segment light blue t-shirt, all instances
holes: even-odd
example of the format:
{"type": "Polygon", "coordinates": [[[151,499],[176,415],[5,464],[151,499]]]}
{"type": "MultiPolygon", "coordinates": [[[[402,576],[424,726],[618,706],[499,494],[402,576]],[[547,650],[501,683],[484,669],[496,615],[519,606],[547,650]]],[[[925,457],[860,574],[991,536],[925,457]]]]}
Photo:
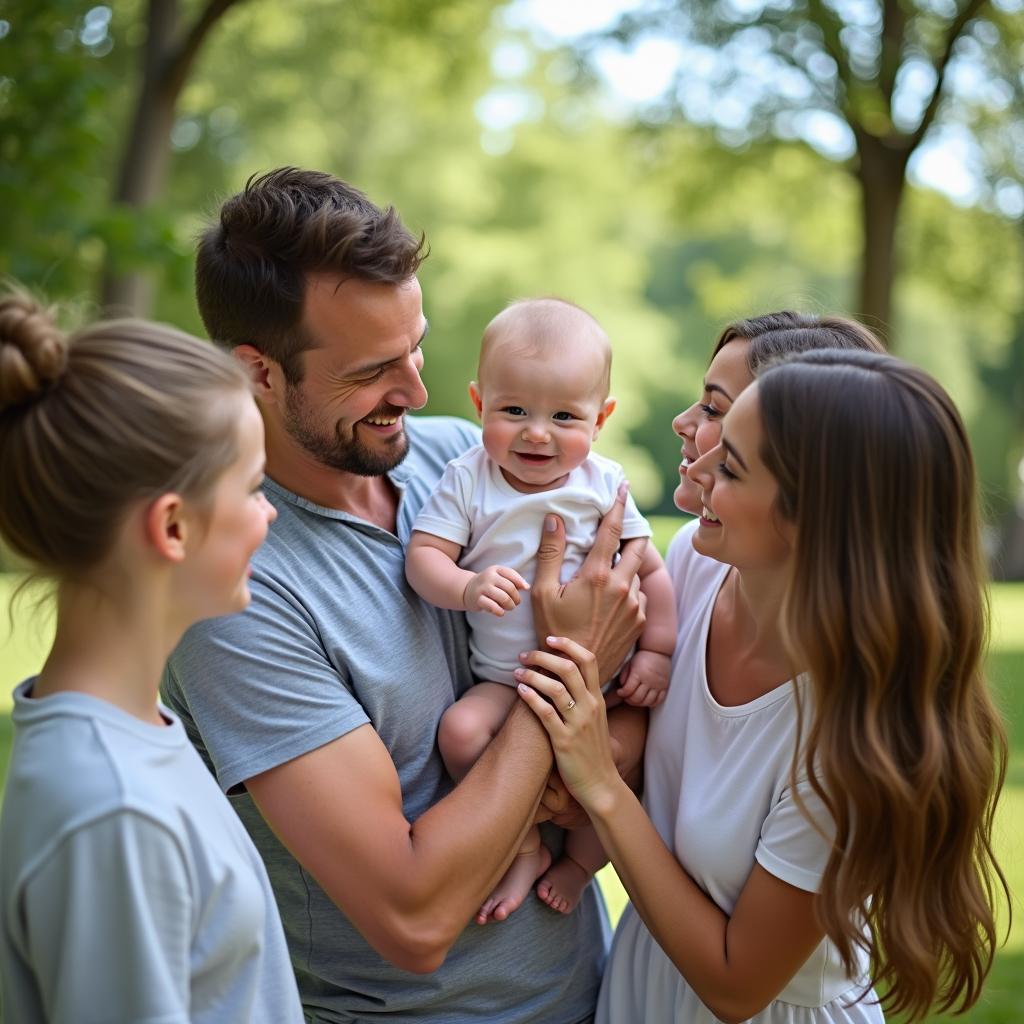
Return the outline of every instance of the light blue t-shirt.
{"type": "Polygon", "coordinates": [[[0,977],[6,1021],[60,1024],[236,1024],[302,1024],[303,1016],[278,914],[264,867],[250,839],[189,742],[179,720],[164,726],[145,723],[103,700],[69,691],[34,700],[26,696],[31,680],[15,690],[15,738],[0,824],[0,977]]]}
{"type": "Polygon", "coordinates": [[[479,430],[460,419],[426,417],[409,419],[410,454],[388,475],[400,493],[396,535],[342,511],[320,507],[268,481],[266,490],[279,515],[253,562],[252,603],[244,613],[198,624],[189,631],[171,658],[163,692],[234,804],[264,858],[278,900],[306,1011],[314,1021],[336,1022],[571,1024],[591,1019],[607,946],[604,915],[592,885],[574,913],[562,916],[531,897],[508,921],[483,927],[469,925],[437,972],[424,976],[402,971],[383,960],[274,836],[242,787],[244,780],[308,752],[369,722],[388,748],[400,778],[405,816],[413,821],[452,787],[436,747],[437,726],[443,713],[472,682],[464,616],[429,606],[407,585],[404,553],[415,517],[449,460],[479,441],[479,430]]]}

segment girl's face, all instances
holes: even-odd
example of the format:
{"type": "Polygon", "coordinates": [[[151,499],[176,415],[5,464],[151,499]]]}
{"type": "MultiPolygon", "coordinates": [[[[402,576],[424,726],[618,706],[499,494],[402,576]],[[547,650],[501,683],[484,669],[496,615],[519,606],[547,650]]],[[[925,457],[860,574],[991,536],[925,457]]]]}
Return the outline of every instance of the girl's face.
{"type": "Polygon", "coordinates": [[[756,384],[744,390],[724,419],[719,446],[701,455],[688,469],[689,478],[699,488],[701,504],[700,524],[693,541],[695,550],[719,561],[750,571],[778,570],[784,567],[792,553],[792,528],[777,510],[778,484],[760,458],[763,433],[756,384]]]}
{"type": "Polygon", "coordinates": [[[238,455],[234,463],[225,470],[215,485],[211,511],[191,560],[189,592],[194,598],[196,619],[243,610],[250,601],[248,582],[251,556],[264,540],[270,524],[276,517],[276,511],[263,494],[261,487],[264,476],[264,430],[262,420],[253,400],[247,396],[240,403],[238,455]]]}
{"type": "Polygon", "coordinates": [[[673,429],[683,440],[681,451],[680,482],[673,495],[674,502],[678,508],[693,515],[701,515],[700,487],[687,475],[687,467],[718,445],[721,434],[721,421],[738,397],[752,382],[753,378],[748,363],[749,341],[737,339],[727,343],[712,360],[705,378],[701,399],[673,419],[673,429]]]}

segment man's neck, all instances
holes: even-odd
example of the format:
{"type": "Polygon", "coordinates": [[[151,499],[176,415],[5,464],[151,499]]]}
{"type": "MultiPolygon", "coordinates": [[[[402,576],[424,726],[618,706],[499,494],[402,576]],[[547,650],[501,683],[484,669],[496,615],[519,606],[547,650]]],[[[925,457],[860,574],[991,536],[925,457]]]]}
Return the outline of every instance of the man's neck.
{"type": "Polygon", "coordinates": [[[303,450],[291,445],[274,445],[268,436],[266,474],[282,487],[317,505],[345,512],[374,524],[392,533],[396,532],[398,492],[386,475],[370,477],[350,473],[325,466],[303,450]]]}

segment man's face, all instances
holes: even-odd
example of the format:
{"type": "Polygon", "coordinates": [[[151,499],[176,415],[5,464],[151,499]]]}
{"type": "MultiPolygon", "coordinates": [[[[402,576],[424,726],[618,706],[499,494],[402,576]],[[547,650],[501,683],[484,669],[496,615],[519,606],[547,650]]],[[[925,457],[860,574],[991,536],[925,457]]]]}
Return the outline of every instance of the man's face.
{"type": "Polygon", "coordinates": [[[427,394],[419,374],[424,362],[420,346],[427,329],[419,283],[415,277],[398,284],[344,280],[333,274],[310,275],[305,298],[303,327],[316,346],[301,354],[304,376],[299,384],[287,384],[283,411],[285,428],[299,445],[322,464],[341,471],[366,476],[380,476],[401,462],[408,450],[403,414],[426,404],[427,394]]]}

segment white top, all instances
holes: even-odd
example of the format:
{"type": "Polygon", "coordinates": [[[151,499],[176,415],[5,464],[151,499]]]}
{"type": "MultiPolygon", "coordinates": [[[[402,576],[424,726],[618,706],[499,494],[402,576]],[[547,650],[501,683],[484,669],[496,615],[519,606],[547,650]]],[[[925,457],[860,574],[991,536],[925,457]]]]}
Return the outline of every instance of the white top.
{"type": "MultiPolygon", "coordinates": [[[[671,682],[665,702],[652,711],[645,755],[644,806],[660,835],[689,874],[726,914],[731,913],[755,861],[771,874],[799,888],[817,892],[830,847],[797,807],[789,781],[796,732],[794,685],[786,683],[745,705],[726,707],[715,702],[706,678],[706,648],[712,608],[729,567],[694,552],[691,542],[698,523],[685,526],[674,538],[666,561],[675,589],[679,629],[671,682]]],[[[597,1024],[666,1024],[709,1024],[716,1020],[663,952],[631,906],[619,923],[599,1002],[597,1024]]],[[[872,995],[855,1004],[864,986],[844,975],[832,943],[825,938],[773,1003],[752,1019],[759,1024],[876,1024],[884,1018],[872,995]]],[[[798,788],[806,807],[828,834],[833,828],[826,812],[805,779],[798,788]]]]}
{"type": "Polygon", "coordinates": [[[281,924],[263,865],[244,828],[189,742],[180,721],[162,708],[169,725],[148,724],[99,699],[76,693],[60,693],[36,701],[25,696],[32,679],[15,689],[15,738],[0,824],[0,971],[5,1017],[8,1021],[157,1024],[302,1024],[303,1016],[281,924]]]}
{"type": "MultiPolygon", "coordinates": [[[[617,463],[592,452],[561,487],[527,495],[514,489],[503,476],[500,467],[491,460],[481,444],[448,463],[442,478],[415,521],[413,528],[455,543],[463,548],[458,565],[475,573],[497,564],[512,568],[532,583],[545,514],[556,513],[565,523],[566,544],[562,581],[568,580],[578,570],[593,543],[601,518],[612,508],[625,473],[617,463]]],[[[470,629],[470,664],[477,679],[514,685],[513,670],[519,666],[518,654],[537,646],[528,591],[520,592],[521,604],[500,618],[484,611],[466,613],[470,629]]],[[[631,496],[627,496],[622,538],[649,537],[652,529],[638,512],[631,496]]]]}

